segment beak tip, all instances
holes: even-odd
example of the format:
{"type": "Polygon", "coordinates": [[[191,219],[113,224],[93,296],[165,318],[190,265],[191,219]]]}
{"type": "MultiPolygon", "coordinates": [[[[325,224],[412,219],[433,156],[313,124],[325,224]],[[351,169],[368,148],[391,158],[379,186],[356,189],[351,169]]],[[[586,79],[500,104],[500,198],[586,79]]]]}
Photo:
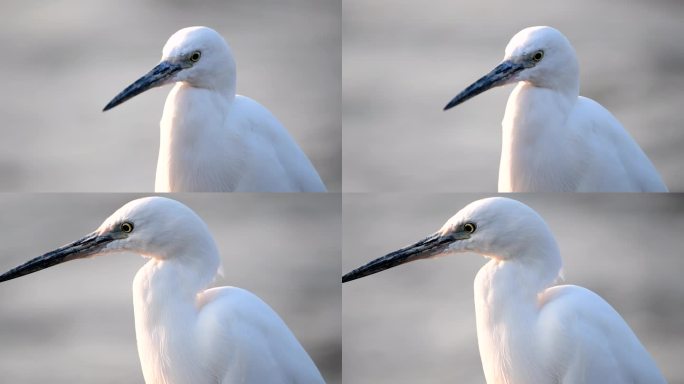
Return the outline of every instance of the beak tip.
{"type": "Polygon", "coordinates": [[[443,111],[446,111],[459,105],[463,103],[471,98],[475,96],[480,93],[472,94],[466,89],[451,99],[443,109],[443,111]]]}
{"type": "Polygon", "coordinates": [[[465,91],[460,93],[449,101],[443,109],[443,111],[446,111],[461,104],[470,98],[470,96],[466,94],[467,98],[463,96],[465,91]]]}
{"type": "Polygon", "coordinates": [[[115,107],[121,103],[116,98],[112,100],[102,109],[102,112],[105,112],[115,107]]]}

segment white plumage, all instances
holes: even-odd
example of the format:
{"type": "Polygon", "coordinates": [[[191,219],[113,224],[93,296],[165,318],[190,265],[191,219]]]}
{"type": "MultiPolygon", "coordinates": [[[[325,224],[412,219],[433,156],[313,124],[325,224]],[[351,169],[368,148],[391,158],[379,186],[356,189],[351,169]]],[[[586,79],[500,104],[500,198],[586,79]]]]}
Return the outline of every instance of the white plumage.
{"type": "Polygon", "coordinates": [[[652,358],[620,315],[603,299],[587,289],[571,285],[557,285],[562,264],[559,248],[549,228],[540,216],[526,205],[511,199],[497,197],[478,200],[468,205],[451,218],[439,231],[416,243],[375,260],[345,275],[342,282],[354,280],[411,261],[464,252],[475,252],[490,259],[476,275],[474,287],[478,343],[485,376],[489,384],[525,384],[534,383],[591,384],[666,383],[652,358]]]}
{"type": "Polygon", "coordinates": [[[220,262],[218,249],[205,223],[190,209],[177,201],[161,197],[147,197],[129,202],[114,213],[95,231],[82,239],[36,258],[1,275],[0,282],[16,278],[69,260],[131,251],[150,259],[136,274],[133,284],[133,297],[137,346],[145,382],[149,384],[179,384],[324,383],[323,379],[312,360],[280,317],[263,301],[248,291],[233,287],[221,287],[204,290],[215,278],[220,262]]]}
{"type": "Polygon", "coordinates": [[[593,100],[579,96],[579,68],[575,52],[567,38],[558,31],[549,27],[531,27],[522,30],[513,37],[506,48],[504,60],[500,65],[456,96],[444,109],[449,109],[493,87],[513,83],[517,83],[508,100],[502,125],[503,133],[498,185],[499,192],[565,191],[570,192],[666,192],[667,188],[652,163],[628,133],[611,113],[593,100]]]}
{"type": "Polygon", "coordinates": [[[255,101],[244,96],[236,95],[236,66],[230,48],[222,37],[212,29],[204,27],[188,27],[180,30],[170,37],[164,48],[161,62],[152,70],[116,96],[104,109],[108,110],[151,88],[171,83],[176,83],[167,98],[160,124],[160,146],[154,191],[161,192],[216,192],[220,191],[273,192],[325,192],[325,187],[314,167],[280,122],[265,108],[255,101]]]}

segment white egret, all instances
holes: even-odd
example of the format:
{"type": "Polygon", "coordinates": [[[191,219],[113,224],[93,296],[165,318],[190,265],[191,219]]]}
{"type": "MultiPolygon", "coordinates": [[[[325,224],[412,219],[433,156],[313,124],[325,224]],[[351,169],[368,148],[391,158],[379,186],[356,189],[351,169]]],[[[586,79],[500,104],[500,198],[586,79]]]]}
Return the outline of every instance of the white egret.
{"type": "Polygon", "coordinates": [[[325,192],[325,187],[314,167],[280,122],[264,107],[250,98],[236,94],[236,65],[229,46],[217,32],[207,27],[188,27],[180,30],[171,36],[164,47],[161,62],[149,72],[121,92],[105,106],[104,112],[149,89],[171,83],[176,83],[167,98],[160,124],[160,145],[155,184],[155,192],[223,192],[237,191],[260,192],[325,192]]]}
{"type": "Polygon", "coordinates": [[[574,192],[612,192],[633,191],[666,192],[667,188],[652,163],[615,117],[597,102],[579,95],[579,67],[575,52],[567,38],[557,30],[549,27],[529,27],[516,34],[507,45],[503,62],[486,75],[468,87],[451,100],[444,109],[449,109],[491,88],[512,83],[518,83],[509,98],[502,123],[503,133],[498,185],[499,192],[569,191],[574,192]]]}
{"type": "Polygon", "coordinates": [[[476,201],[468,205],[447,221],[441,229],[421,241],[377,259],[345,275],[341,281],[348,282],[410,261],[464,252],[475,252],[491,259],[477,274],[474,285],[478,344],[487,383],[525,384],[534,383],[583,383],[592,384],[615,383],[666,383],[649,354],[623,319],[606,301],[588,289],[571,285],[554,285],[559,278],[562,263],[558,246],[548,226],[538,214],[526,205],[508,198],[496,197],[476,201]]]}
{"type": "Polygon", "coordinates": [[[190,209],[177,201],[161,197],[148,197],[129,202],[105,220],[98,229],[79,240],[38,257],[1,275],[0,282],[12,279],[71,260],[114,253],[129,252],[139,253],[150,260],[136,274],[133,284],[133,294],[137,347],[146,383],[213,383],[324,383],[323,379],[312,360],[280,317],[265,303],[251,292],[235,287],[221,287],[204,290],[214,279],[220,263],[217,247],[205,223],[190,209]]]}

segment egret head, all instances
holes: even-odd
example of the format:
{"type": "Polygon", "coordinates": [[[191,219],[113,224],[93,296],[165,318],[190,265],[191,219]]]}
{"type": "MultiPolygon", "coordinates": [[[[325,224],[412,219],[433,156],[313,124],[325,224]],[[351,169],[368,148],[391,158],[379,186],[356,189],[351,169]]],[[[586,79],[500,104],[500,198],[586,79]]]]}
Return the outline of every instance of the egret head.
{"type": "Polygon", "coordinates": [[[564,91],[578,92],[579,84],[579,68],[575,52],[570,43],[564,35],[554,28],[543,26],[525,28],[519,32],[511,39],[506,48],[504,60],[489,73],[481,78],[461,92],[448,103],[444,109],[449,109],[491,88],[521,81],[525,81],[537,87],[554,89],[564,91]]]}
{"type": "Polygon", "coordinates": [[[35,258],[1,275],[0,282],[12,279],[50,267],[71,260],[118,252],[134,252],[150,258],[163,260],[181,257],[194,257],[204,254],[215,256],[216,260],[210,261],[218,266],[218,253],[214,242],[205,223],[190,209],[181,203],[171,199],[160,197],[146,197],[129,202],[115,212],[102,223],[98,229],[79,240],[35,258]]]}
{"type": "Polygon", "coordinates": [[[411,261],[462,252],[474,252],[497,260],[508,260],[536,253],[527,251],[532,247],[556,247],[554,238],[543,219],[533,210],[524,204],[515,200],[501,197],[495,197],[479,200],[469,204],[447,221],[439,231],[414,244],[377,259],[343,276],[343,282],[354,280],[411,261]]]}
{"type": "Polygon", "coordinates": [[[178,31],[169,38],[163,49],[161,62],[149,72],[129,86],[120,93],[105,106],[104,111],[108,110],[149,89],[171,83],[178,82],[184,82],[194,87],[201,88],[215,89],[235,93],[235,79],[236,65],[230,49],[225,40],[213,29],[205,27],[188,27],[178,31]]]}
{"type": "Polygon", "coordinates": [[[101,252],[111,252],[124,251],[137,253],[150,258],[165,259],[196,253],[201,250],[196,248],[203,245],[215,247],[214,242],[206,225],[196,213],[186,206],[175,200],[157,196],[143,198],[131,201],[120,208],[104,221],[95,232],[100,236],[111,236],[117,239],[105,245],[101,252]]]}

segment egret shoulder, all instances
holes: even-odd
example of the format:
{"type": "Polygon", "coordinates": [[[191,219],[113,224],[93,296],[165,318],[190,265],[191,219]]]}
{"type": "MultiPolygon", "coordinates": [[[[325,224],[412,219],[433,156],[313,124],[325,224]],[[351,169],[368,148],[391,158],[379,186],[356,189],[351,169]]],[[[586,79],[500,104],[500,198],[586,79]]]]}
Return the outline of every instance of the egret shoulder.
{"type": "Polygon", "coordinates": [[[537,323],[539,335],[536,339],[542,356],[547,356],[549,361],[565,361],[567,365],[562,383],[592,382],[639,383],[666,383],[654,361],[625,321],[611,305],[591,290],[573,285],[560,285],[549,288],[539,296],[540,309],[537,323]],[[590,358],[599,356],[603,358],[590,358]]]}
{"type": "Polygon", "coordinates": [[[311,367],[314,363],[281,318],[261,299],[247,290],[229,286],[209,289],[199,294],[197,300],[199,311],[197,323],[199,345],[204,354],[209,369],[215,372],[217,377],[224,377],[223,383],[245,382],[252,383],[325,383],[319,372],[311,367]],[[223,347],[225,353],[219,356],[211,352],[223,347]]]}

